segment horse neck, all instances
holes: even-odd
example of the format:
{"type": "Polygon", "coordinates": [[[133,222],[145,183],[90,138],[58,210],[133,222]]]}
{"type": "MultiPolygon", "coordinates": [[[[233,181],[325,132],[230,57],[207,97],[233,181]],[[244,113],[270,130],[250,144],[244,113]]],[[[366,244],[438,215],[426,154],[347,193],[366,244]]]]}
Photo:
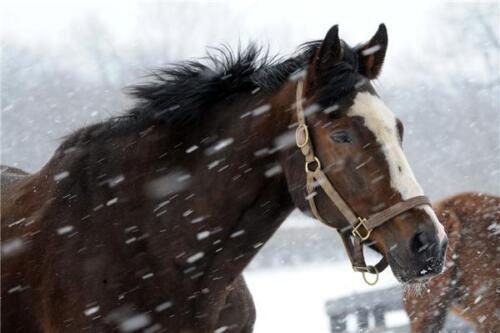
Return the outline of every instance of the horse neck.
{"type": "MultiPolygon", "coordinates": [[[[201,119],[202,127],[185,131],[189,134],[180,136],[171,133],[173,129],[156,128],[138,142],[134,152],[148,156],[130,156],[131,160],[147,160],[141,171],[148,175],[140,180],[140,186],[173,173],[188,177],[187,186],[178,193],[169,193],[163,198],[156,199],[155,207],[173,198],[168,208],[176,216],[189,215],[181,218],[187,224],[198,217],[214,215],[215,225],[229,230],[235,228],[239,217],[248,206],[264,194],[266,188],[270,190],[272,184],[276,184],[272,189],[275,194],[274,200],[280,201],[280,208],[286,216],[293,208],[280,158],[279,141],[285,136],[289,136],[290,132],[289,125],[293,119],[294,85],[291,81],[273,96],[242,94],[222,103],[209,113],[206,119],[201,119]]],[[[204,222],[195,225],[195,229],[201,229],[204,222]]],[[[256,225],[266,222],[255,220],[256,225]]]]}
{"type": "MultiPolygon", "coordinates": [[[[254,188],[254,184],[270,182],[271,178],[285,187],[282,193],[287,193],[283,173],[281,172],[276,147],[276,139],[287,132],[291,117],[290,107],[293,102],[294,91],[293,84],[286,86],[272,97],[256,94],[245,93],[220,103],[207,113],[207,117],[200,121],[201,125],[186,129],[169,125],[155,124],[137,131],[110,137],[100,142],[88,142],[83,149],[78,148],[72,154],[86,155],[81,163],[56,163],[64,166],[54,174],[67,170],[71,176],[84,173],[85,180],[77,180],[86,183],[86,187],[92,189],[85,194],[92,197],[87,200],[89,213],[96,215],[91,211],[117,198],[119,204],[122,199],[132,203],[139,202],[146,203],[141,210],[153,210],[159,205],[173,198],[183,198],[188,197],[206,184],[206,191],[218,184],[223,185],[211,193],[219,192],[220,199],[218,205],[224,205],[231,196],[231,186],[236,178],[246,179],[239,188],[234,190],[237,195],[247,191],[248,195],[241,194],[241,198],[237,203],[253,200],[260,188],[254,188]],[[169,176],[181,177],[185,175],[190,177],[190,186],[179,191],[167,189],[158,195],[151,196],[151,187],[147,186],[158,181],[159,187],[167,187],[172,184],[162,184],[162,180],[173,180],[169,176]],[[232,142],[225,148],[220,147],[229,140],[232,142]],[[74,164],[76,170],[71,170],[67,164],[74,164]]],[[[198,197],[204,197],[204,193],[197,193],[198,197]]],[[[74,159],[69,156],[63,160],[74,159]]]]}
{"type": "Polygon", "coordinates": [[[253,96],[254,100],[241,102],[246,97],[236,98],[238,102],[210,114],[201,128],[193,128],[188,135],[177,135],[173,128],[166,128],[162,125],[153,125],[142,131],[108,137],[104,140],[96,138],[63,145],[36,178],[40,188],[49,186],[45,198],[55,198],[50,204],[55,208],[41,217],[48,226],[39,243],[41,248],[49,238],[55,242],[63,238],[53,232],[69,224],[73,225],[82,241],[106,245],[108,252],[123,255],[131,240],[138,252],[147,250],[148,256],[141,256],[141,265],[148,266],[150,258],[161,258],[166,272],[173,270],[172,262],[186,264],[198,253],[206,253],[200,262],[196,260],[191,283],[198,285],[211,285],[210,289],[217,288],[211,278],[221,266],[228,270],[224,280],[216,280],[222,288],[240,273],[260,247],[273,233],[293,207],[287,187],[284,173],[279,170],[279,152],[275,151],[276,139],[289,131],[294,92],[290,83],[273,97],[253,96]],[[185,172],[191,181],[188,187],[161,191],[185,172]],[[220,141],[232,137],[232,142],[226,149],[212,150],[220,141]],[[196,238],[202,230],[218,231],[215,235],[201,240],[196,238]],[[236,262],[232,261],[244,246],[249,251],[236,262]],[[202,283],[197,274],[202,270],[208,274],[202,283]],[[213,215],[200,222],[192,223],[194,219],[213,215]],[[248,228],[240,226],[245,214],[248,228]],[[244,228],[245,232],[241,238],[237,232],[244,228]],[[220,239],[220,245],[213,244],[220,239]],[[168,178],[172,173],[176,178],[168,178]],[[250,210],[256,213],[248,215],[250,210]],[[232,262],[229,268],[226,262],[232,262]]]}

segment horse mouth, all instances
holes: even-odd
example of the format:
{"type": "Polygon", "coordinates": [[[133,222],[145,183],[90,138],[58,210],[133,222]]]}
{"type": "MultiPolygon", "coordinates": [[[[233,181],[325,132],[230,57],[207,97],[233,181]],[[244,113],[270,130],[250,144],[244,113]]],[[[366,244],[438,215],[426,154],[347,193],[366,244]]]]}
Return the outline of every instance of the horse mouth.
{"type": "Polygon", "coordinates": [[[442,273],[444,266],[444,260],[442,259],[438,260],[431,264],[427,265],[424,267],[415,263],[413,266],[411,263],[409,265],[405,265],[403,261],[397,256],[387,255],[386,257],[393,273],[397,280],[405,286],[413,286],[413,287],[426,284],[428,281],[442,273]]]}

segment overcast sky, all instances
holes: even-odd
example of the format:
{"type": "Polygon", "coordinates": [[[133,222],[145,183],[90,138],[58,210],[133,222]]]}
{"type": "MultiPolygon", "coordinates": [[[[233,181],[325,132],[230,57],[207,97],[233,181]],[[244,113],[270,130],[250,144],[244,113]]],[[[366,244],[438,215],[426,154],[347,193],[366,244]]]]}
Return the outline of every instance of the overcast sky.
{"type": "Polygon", "coordinates": [[[202,45],[211,45],[224,42],[234,45],[240,41],[256,40],[270,45],[272,50],[287,53],[291,52],[295,46],[307,40],[322,38],[330,26],[336,23],[340,24],[341,35],[346,41],[356,44],[369,38],[375,31],[379,23],[385,22],[389,29],[392,54],[397,54],[399,49],[410,49],[419,45],[422,38],[429,38],[433,33],[433,28],[439,25],[432,13],[435,7],[445,2],[439,1],[270,1],[239,1],[231,0],[209,1],[139,1],[135,0],[99,1],[90,0],[85,1],[75,0],[69,1],[3,0],[2,16],[4,38],[28,45],[37,45],[41,43],[45,46],[57,47],[61,42],[70,39],[79,23],[90,15],[100,18],[113,33],[115,44],[128,43],[143,32],[141,26],[144,21],[144,15],[140,9],[149,9],[163,15],[167,21],[170,10],[186,2],[193,10],[193,20],[185,23],[195,26],[197,18],[213,22],[213,26],[221,26],[225,28],[185,37],[193,39],[194,53],[202,52],[202,45]],[[202,8],[201,16],[197,8],[202,8]]]}
{"type": "Polygon", "coordinates": [[[216,46],[225,43],[233,47],[253,41],[269,48],[271,53],[288,57],[302,42],[322,38],[333,24],[340,24],[340,37],[352,45],[366,41],[374,34],[379,24],[385,22],[389,31],[389,50],[385,61],[393,65],[385,67],[382,81],[399,74],[409,53],[418,57],[426,53],[421,47],[430,39],[435,38],[443,24],[440,14],[446,6],[453,6],[457,2],[435,1],[344,1],[336,0],[314,1],[228,0],[206,1],[111,0],[105,1],[88,0],[54,1],[26,0],[2,0],[1,20],[3,41],[38,49],[51,59],[57,59],[58,65],[92,78],[94,60],[85,50],[97,37],[88,32],[88,27],[95,26],[96,22],[112,34],[108,40],[104,41],[120,52],[139,50],[147,54],[154,54],[153,47],[164,49],[165,59],[158,59],[156,63],[145,59],[143,65],[149,68],[168,62],[199,57],[205,54],[207,46],[216,46]]]}

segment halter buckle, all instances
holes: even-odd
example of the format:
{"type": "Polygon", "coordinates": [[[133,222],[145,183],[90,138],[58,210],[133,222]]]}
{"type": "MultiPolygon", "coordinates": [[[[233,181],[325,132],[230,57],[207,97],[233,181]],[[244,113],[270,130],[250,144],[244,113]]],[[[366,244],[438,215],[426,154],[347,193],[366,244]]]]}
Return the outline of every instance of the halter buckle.
{"type": "Polygon", "coordinates": [[[305,169],[306,173],[315,172],[317,170],[321,169],[321,164],[319,160],[316,156],[314,156],[314,160],[310,161],[306,161],[305,164],[305,169]],[[310,166],[311,163],[316,163],[316,167],[315,170],[311,170],[309,166],[310,166]]]}
{"type": "Polygon", "coordinates": [[[370,237],[372,230],[373,229],[369,229],[366,225],[367,220],[366,218],[358,217],[358,219],[359,223],[354,227],[352,231],[352,235],[359,238],[362,242],[366,240],[370,237]],[[361,230],[364,229],[364,232],[361,230]]]}
{"type": "Polygon", "coordinates": [[[302,148],[308,144],[309,140],[309,136],[307,126],[304,124],[300,124],[297,128],[295,133],[296,143],[296,144],[298,148],[302,148]],[[300,140],[304,139],[303,140],[303,141],[300,140]]]}

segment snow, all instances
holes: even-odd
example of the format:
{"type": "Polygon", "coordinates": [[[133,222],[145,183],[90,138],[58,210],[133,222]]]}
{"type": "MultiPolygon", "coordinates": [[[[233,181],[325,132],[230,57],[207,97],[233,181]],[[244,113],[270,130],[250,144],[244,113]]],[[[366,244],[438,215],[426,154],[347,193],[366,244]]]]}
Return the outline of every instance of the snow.
{"type": "Polygon", "coordinates": [[[208,164],[208,166],[207,166],[209,170],[214,168],[215,167],[220,164],[221,160],[216,160],[208,164]]]}
{"type": "Polygon", "coordinates": [[[186,153],[188,154],[193,152],[197,150],[199,147],[196,145],[194,145],[192,146],[187,149],[186,148],[186,153]]]}
{"type": "Polygon", "coordinates": [[[381,46],[378,44],[366,49],[361,52],[363,56],[367,56],[373,54],[379,50],[380,50],[381,46]]]}
{"type": "Polygon", "coordinates": [[[9,256],[12,256],[19,253],[23,250],[23,242],[21,238],[11,238],[13,239],[4,240],[2,245],[1,246],[1,253],[3,258],[5,258],[9,256]]]}
{"type": "Polygon", "coordinates": [[[199,223],[206,219],[208,217],[206,216],[199,216],[199,217],[192,219],[191,222],[193,224],[199,223]]]}
{"type": "Polygon", "coordinates": [[[297,81],[305,77],[307,73],[307,70],[300,70],[290,75],[289,79],[292,81],[297,81]]]}
{"type": "Polygon", "coordinates": [[[281,173],[282,173],[283,170],[281,166],[279,165],[275,165],[265,171],[265,176],[268,178],[272,177],[281,173]]]}
{"type": "MultiPolygon", "coordinates": [[[[76,6],[18,6],[19,1],[7,0],[13,4],[9,10],[23,15],[3,15],[8,43],[5,48],[5,105],[2,111],[2,164],[15,164],[34,172],[45,163],[65,135],[82,126],[122,112],[120,88],[138,78],[147,69],[172,61],[201,56],[206,45],[218,46],[222,41],[236,48],[237,41],[257,40],[285,57],[304,41],[322,37],[332,23],[331,13],[335,12],[343,36],[352,43],[365,41],[381,21],[388,23],[391,42],[380,91],[405,122],[408,131],[405,150],[416,173],[431,197],[435,198],[465,190],[480,190],[498,193],[498,142],[490,139],[498,136],[498,88],[487,88],[488,83],[498,79],[498,62],[491,68],[482,58],[497,55],[497,48],[487,43],[489,35],[479,31],[484,22],[498,22],[498,11],[489,7],[442,3],[438,9],[437,4],[365,4],[361,14],[357,5],[338,5],[330,1],[323,1],[321,11],[307,3],[290,7],[287,17],[276,21],[276,12],[283,6],[279,2],[259,1],[247,4],[225,0],[205,5],[201,2],[144,6],[135,0],[127,4],[119,2],[111,6],[82,1],[76,6]],[[197,23],[186,28],[194,38],[185,39],[181,29],[187,16],[197,23]],[[66,38],[68,26],[74,26],[76,21],[78,38],[66,38]],[[106,97],[101,94],[101,75],[107,88],[106,97]],[[484,20],[478,21],[469,13],[482,14],[484,20]],[[66,82],[68,91],[62,90],[57,81],[66,82]],[[121,63],[113,54],[117,52],[125,57],[121,63]],[[88,38],[88,31],[100,32],[93,38],[88,38]],[[441,38],[432,38],[439,29],[441,38]],[[433,80],[428,80],[428,73],[433,73],[433,80]],[[99,45],[109,46],[101,52],[99,45]],[[61,77],[71,77],[68,81],[61,81],[61,77]],[[39,48],[42,44],[54,49],[39,48]],[[87,45],[78,41],[91,40],[87,45]],[[464,58],[469,66],[462,66],[464,58]]],[[[359,273],[353,273],[347,261],[335,264],[252,270],[245,273],[256,303],[257,315],[256,332],[328,332],[328,319],[323,308],[327,299],[397,284],[390,271],[384,273],[376,287],[365,286],[359,273]]],[[[181,169],[153,181],[144,188],[154,200],[188,189],[192,176],[181,169]]],[[[274,139],[272,146],[257,150],[254,157],[262,157],[295,146],[295,131],[292,123],[289,131],[274,139]]],[[[19,238],[4,240],[1,249],[3,256],[16,255],[30,246],[19,238]]],[[[301,228],[319,224],[295,211],[285,223],[283,228],[301,228]]],[[[226,138],[215,143],[207,152],[218,153],[233,150],[233,138],[226,138]]],[[[183,214],[195,225],[210,217],[188,209],[183,214]]],[[[245,113],[241,118],[265,116],[271,106],[267,104],[245,113]]],[[[207,164],[208,169],[220,172],[229,168],[224,159],[216,159],[207,164]]],[[[117,173],[104,181],[111,189],[126,180],[124,175],[117,173]]],[[[125,327],[132,329],[147,321],[148,316],[131,317],[125,327]]],[[[153,210],[158,216],[165,214],[169,200],[164,200],[153,210]]],[[[23,218],[8,224],[9,228],[27,225],[36,221],[23,218]]],[[[264,175],[271,177],[281,173],[279,166],[270,165],[264,175]]],[[[67,225],[55,230],[60,235],[72,234],[74,226],[67,225]]],[[[52,178],[57,182],[70,176],[69,171],[61,171],[52,178]]],[[[117,197],[95,207],[95,211],[117,203],[117,197]]],[[[302,70],[291,75],[290,80],[299,80],[307,74],[302,70]]],[[[500,235],[500,225],[496,223],[487,228],[496,235],[500,235]]],[[[364,55],[374,54],[381,46],[376,45],[363,51],[364,55]]],[[[200,149],[198,145],[182,146],[188,154],[200,149]]],[[[186,259],[193,262],[202,258],[205,253],[199,252],[186,259]]],[[[208,230],[197,233],[197,240],[210,236],[208,230]]],[[[7,292],[21,292],[24,287],[18,285],[7,292]]],[[[333,105],[322,112],[334,112],[339,106],[333,105]]],[[[138,239],[132,236],[124,242],[129,245],[138,239]]],[[[67,154],[78,152],[74,147],[63,151],[67,154]]],[[[383,175],[370,180],[375,183],[384,179],[383,175]]],[[[170,112],[182,107],[174,105],[166,110],[170,112]]],[[[241,172],[249,173],[252,169],[247,166],[241,172]]],[[[485,301],[478,295],[475,302],[485,301]]],[[[313,106],[307,113],[319,110],[313,106]]],[[[365,165],[366,161],[358,165],[357,170],[365,165]]],[[[254,243],[256,249],[264,244],[254,243]]],[[[257,94],[260,87],[250,93],[257,94]]]]}
{"type": "Polygon", "coordinates": [[[145,327],[151,323],[151,319],[149,315],[145,314],[138,314],[124,320],[120,325],[120,330],[123,332],[130,332],[138,330],[145,327]]]}
{"type": "Polygon", "coordinates": [[[203,258],[204,256],[204,252],[199,252],[192,255],[193,256],[188,257],[186,261],[190,264],[195,262],[203,258]]]}
{"type": "Polygon", "coordinates": [[[214,329],[214,333],[222,333],[226,331],[227,331],[228,327],[226,326],[222,326],[220,327],[215,330],[214,329]]]}
{"type": "MultiPolygon", "coordinates": [[[[244,272],[245,278],[255,303],[257,314],[255,333],[279,332],[293,333],[314,332],[329,332],[329,322],[325,310],[325,304],[327,300],[348,295],[396,285],[398,283],[389,269],[382,273],[378,284],[372,287],[365,284],[362,279],[361,274],[353,272],[347,260],[330,265],[323,264],[313,265],[305,265],[294,267],[257,270],[244,272]]],[[[404,314],[394,313],[388,316],[388,324],[399,324],[406,319],[404,314]]]]}
{"type": "Polygon", "coordinates": [[[24,288],[20,285],[18,285],[8,290],[9,295],[10,294],[16,292],[20,292],[24,290],[26,288],[24,288]]]}
{"type": "Polygon", "coordinates": [[[120,183],[124,180],[125,180],[125,177],[121,174],[109,179],[108,180],[109,187],[114,187],[120,183]]]}
{"type": "Polygon", "coordinates": [[[255,116],[259,116],[269,111],[270,111],[271,107],[269,104],[265,104],[265,105],[260,106],[257,108],[251,111],[252,115],[255,116]]]}
{"type": "Polygon", "coordinates": [[[245,232],[245,230],[243,229],[239,230],[238,230],[234,232],[231,235],[230,233],[230,238],[235,238],[240,236],[244,234],[245,232]]]}
{"type": "Polygon", "coordinates": [[[72,232],[74,229],[75,228],[71,225],[66,225],[68,226],[64,226],[57,229],[57,233],[60,235],[63,235],[72,232]]]}
{"type": "Polygon", "coordinates": [[[196,238],[197,236],[197,240],[202,240],[208,237],[209,237],[210,233],[210,231],[206,230],[204,231],[198,232],[196,238]]]}
{"type": "Polygon", "coordinates": [[[277,150],[282,150],[286,149],[295,145],[295,131],[289,131],[275,138],[274,143],[276,151],[277,150]]]}
{"type": "Polygon", "coordinates": [[[116,197],[112,199],[108,201],[107,200],[106,206],[110,206],[113,205],[118,202],[118,198],[116,197]]]}
{"type": "Polygon", "coordinates": [[[54,180],[57,182],[63,179],[68,177],[69,176],[69,172],[68,171],[64,171],[60,173],[59,173],[54,176],[54,180]]]}
{"type": "Polygon", "coordinates": [[[9,224],[8,226],[9,228],[19,224],[25,221],[26,219],[27,218],[22,218],[18,220],[9,224]]]}
{"type": "Polygon", "coordinates": [[[184,211],[182,215],[184,217],[186,217],[192,214],[193,212],[194,214],[194,210],[190,209],[189,209],[185,211],[184,211]]]}
{"type": "Polygon", "coordinates": [[[177,170],[158,178],[146,184],[145,188],[146,192],[151,198],[160,199],[165,197],[165,196],[179,192],[185,189],[189,186],[191,175],[183,170],[177,170]]]}
{"type": "Polygon", "coordinates": [[[134,243],[132,242],[136,241],[136,237],[132,237],[128,239],[124,242],[127,244],[134,243]]]}
{"type": "Polygon", "coordinates": [[[339,105],[338,104],[334,104],[324,109],[323,112],[326,114],[328,114],[335,111],[339,108],[339,105]]]}
{"type": "Polygon", "coordinates": [[[207,155],[211,155],[220,151],[227,148],[228,147],[233,144],[234,140],[233,138],[227,138],[219,141],[212,146],[207,149],[206,152],[207,155]]]}
{"type": "Polygon", "coordinates": [[[85,310],[84,313],[86,316],[90,316],[98,312],[100,307],[98,306],[94,306],[92,307],[91,307],[85,310]]]}
{"type": "Polygon", "coordinates": [[[165,302],[164,302],[156,306],[155,309],[156,312],[161,312],[169,308],[173,305],[173,303],[169,301],[165,302]]]}

